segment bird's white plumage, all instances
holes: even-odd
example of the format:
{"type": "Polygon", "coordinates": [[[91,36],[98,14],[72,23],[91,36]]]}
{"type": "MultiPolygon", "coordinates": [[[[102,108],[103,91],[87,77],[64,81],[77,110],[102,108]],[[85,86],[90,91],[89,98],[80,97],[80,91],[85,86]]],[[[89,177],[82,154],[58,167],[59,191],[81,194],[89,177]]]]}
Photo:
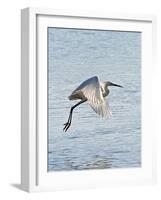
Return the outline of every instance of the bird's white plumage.
{"type": "Polygon", "coordinates": [[[119,85],[113,83],[109,81],[106,81],[100,82],[97,76],[95,76],[93,77],[88,79],[78,86],[72,93],[68,98],[70,99],[68,100],[82,100],[78,102],[78,103],[71,107],[70,112],[67,123],[64,124],[64,126],[63,130],[66,132],[69,128],[71,124],[72,118],[72,114],[74,109],[81,104],[85,102],[89,102],[88,103],[96,113],[103,117],[110,116],[111,114],[108,104],[105,99],[108,96],[109,92],[108,86],[114,86],[121,87],[123,86],[119,85]]]}
{"type": "Polygon", "coordinates": [[[111,113],[108,104],[105,100],[102,93],[101,89],[101,85],[99,80],[97,76],[95,76],[85,81],[77,88],[73,92],[71,96],[71,97],[73,96],[74,98],[74,95],[78,97],[80,94],[80,96],[84,96],[87,100],[88,103],[94,111],[98,114],[103,117],[111,116],[111,113]]]}

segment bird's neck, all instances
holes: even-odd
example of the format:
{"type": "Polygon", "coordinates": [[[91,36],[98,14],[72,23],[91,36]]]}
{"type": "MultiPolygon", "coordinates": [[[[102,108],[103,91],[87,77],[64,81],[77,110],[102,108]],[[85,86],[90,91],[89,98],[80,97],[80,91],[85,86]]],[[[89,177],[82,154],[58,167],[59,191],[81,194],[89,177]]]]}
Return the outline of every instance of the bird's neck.
{"type": "Polygon", "coordinates": [[[105,97],[109,94],[109,90],[107,85],[105,81],[101,86],[102,90],[103,97],[105,97]]]}
{"type": "Polygon", "coordinates": [[[105,93],[102,95],[105,97],[109,94],[109,90],[108,87],[105,87],[105,93]]]}

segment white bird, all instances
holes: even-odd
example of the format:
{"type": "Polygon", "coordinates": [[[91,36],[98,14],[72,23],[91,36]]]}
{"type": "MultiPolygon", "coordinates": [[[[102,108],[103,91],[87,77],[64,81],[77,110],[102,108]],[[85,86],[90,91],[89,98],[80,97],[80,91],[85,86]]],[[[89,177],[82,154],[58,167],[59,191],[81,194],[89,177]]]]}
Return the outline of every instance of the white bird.
{"type": "Polygon", "coordinates": [[[97,76],[95,76],[86,80],[77,87],[68,98],[70,99],[68,100],[82,100],[70,108],[70,112],[67,123],[63,124],[65,125],[63,130],[66,132],[70,126],[71,125],[72,117],[73,110],[79,105],[87,101],[87,102],[96,113],[102,117],[107,117],[111,116],[111,113],[108,104],[105,99],[109,92],[108,86],[112,86],[123,87],[120,85],[118,85],[111,82],[107,81],[100,82],[97,76]]]}

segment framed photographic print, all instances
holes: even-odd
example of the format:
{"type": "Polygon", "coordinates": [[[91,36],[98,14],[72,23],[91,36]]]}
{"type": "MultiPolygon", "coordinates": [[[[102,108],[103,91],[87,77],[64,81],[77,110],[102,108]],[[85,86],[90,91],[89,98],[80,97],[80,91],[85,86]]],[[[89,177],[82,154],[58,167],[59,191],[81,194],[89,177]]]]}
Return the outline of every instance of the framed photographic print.
{"type": "Polygon", "coordinates": [[[156,178],[155,165],[155,134],[153,130],[154,120],[152,116],[152,104],[150,91],[152,91],[152,74],[154,65],[155,47],[155,17],[150,15],[146,16],[102,13],[74,12],[35,8],[27,8],[22,10],[21,23],[21,40],[22,48],[21,63],[22,67],[21,74],[21,98],[21,130],[22,134],[21,145],[21,187],[27,191],[48,191],[64,189],[107,187],[112,185],[131,184],[143,184],[154,183],[156,178]]]}

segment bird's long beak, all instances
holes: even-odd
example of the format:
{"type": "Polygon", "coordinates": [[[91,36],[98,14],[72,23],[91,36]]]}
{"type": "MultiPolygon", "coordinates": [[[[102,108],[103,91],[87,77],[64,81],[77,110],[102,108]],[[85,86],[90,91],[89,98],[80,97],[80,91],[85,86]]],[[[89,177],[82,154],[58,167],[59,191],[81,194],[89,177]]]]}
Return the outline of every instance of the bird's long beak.
{"type": "Polygon", "coordinates": [[[111,86],[114,86],[123,88],[123,86],[117,84],[111,83],[111,86]]]}

